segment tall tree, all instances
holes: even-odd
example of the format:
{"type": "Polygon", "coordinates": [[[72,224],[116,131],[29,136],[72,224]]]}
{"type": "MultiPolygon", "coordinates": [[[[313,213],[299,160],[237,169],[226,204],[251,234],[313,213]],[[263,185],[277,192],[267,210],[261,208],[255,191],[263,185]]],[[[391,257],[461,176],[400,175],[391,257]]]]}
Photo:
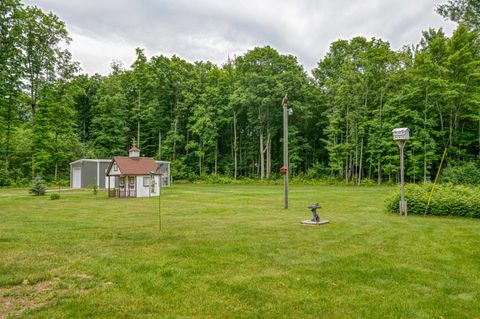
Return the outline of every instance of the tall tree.
{"type": "Polygon", "coordinates": [[[450,0],[445,4],[437,6],[437,12],[442,15],[442,16],[458,23],[462,23],[466,25],[470,28],[476,30],[480,30],[480,2],[477,0],[450,0]]]}
{"type": "Polygon", "coordinates": [[[71,63],[68,52],[63,46],[64,43],[69,44],[71,39],[69,38],[65,23],[52,13],[45,13],[37,7],[26,7],[21,13],[19,21],[22,32],[19,44],[22,51],[23,59],[22,63],[25,79],[29,93],[32,119],[35,120],[36,110],[38,99],[40,92],[48,83],[52,82],[59,77],[61,72],[71,63]]]}

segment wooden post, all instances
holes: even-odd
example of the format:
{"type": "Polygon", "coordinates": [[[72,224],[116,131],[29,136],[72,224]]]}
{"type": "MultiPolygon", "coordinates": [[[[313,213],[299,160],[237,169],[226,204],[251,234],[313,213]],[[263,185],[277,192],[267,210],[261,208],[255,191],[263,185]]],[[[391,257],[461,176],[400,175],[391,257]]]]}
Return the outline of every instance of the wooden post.
{"type": "Polygon", "coordinates": [[[157,159],[161,160],[162,156],[161,155],[161,148],[162,136],[160,131],[159,130],[158,140],[159,138],[158,144],[159,142],[158,150],[158,154],[159,158],[157,159]]]}
{"type": "Polygon", "coordinates": [[[159,177],[159,190],[158,195],[159,199],[158,204],[158,214],[159,220],[158,229],[160,233],[161,231],[162,226],[161,217],[161,191],[162,187],[161,183],[162,175],[160,172],[159,177]]]}
{"type": "Polygon", "coordinates": [[[401,192],[400,211],[400,215],[407,215],[407,209],[405,199],[405,195],[404,174],[404,149],[405,141],[403,140],[399,141],[400,157],[400,172],[401,192]]]}
{"type": "Polygon", "coordinates": [[[287,111],[288,103],[288,98],[286,94],[282,102],[283,106],[283,137],[284,141],[283,150],[283,158],[284,166],[286,169],[286,171],[284,175],[284,208],[288,210],[288,181],[289,177],[288,148],[288,109],[287,111]]]}

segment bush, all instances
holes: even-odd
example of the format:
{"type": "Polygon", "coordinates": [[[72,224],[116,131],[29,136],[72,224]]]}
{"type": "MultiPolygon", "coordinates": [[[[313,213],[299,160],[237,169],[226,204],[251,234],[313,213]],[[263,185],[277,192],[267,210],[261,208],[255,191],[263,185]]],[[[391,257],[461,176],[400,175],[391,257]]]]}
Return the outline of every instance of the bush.
{"type": "Polygon", "coordinates": [[[460,165],[448,167],[442,172],[440,180],[442,182],[457,184],[461,184],[480,185],[480,162],[467,162],[460,165]]]}
{"type": "Polygon", "coordinates": [[[87,188],[92,190],[93,194],[93,195],[97,195],[98,191],[98,186],[95,184],[91,184],[87,185],[87,188]]]}
{"type": "Polygon", "coordinates": [[[2,168],[0,170],[0,186],[8,186],[12,185],[13,181],[11,177],[11,174],[6,170],[2,168]]]}
{"type": "Polygon", "coordinates": [[[40,196],[45,195],[46,191],[46,188],[44,180],[40,177],[36,176],[38,177],[35,177],[31,184],[30,193],[36,196],[40,196]]]}
{"type": "Polygon", "coordinates": [[[331,175],[331,169],[323,164],[319,163],[315,163],[312,167],[308,169],[307,173],[305,175],[305,179],[323,179],[327,178],[328,179],[331,175]]]}
{"type": "Polygon", "coordinates": [[[60,194],[58,193],[51,193],[50,198],[52,200],[59,200],[60,198],[60,194]]]}
{"type": "MultiPolygon", "coordinates": [[[[433,194],[430,205],[426,214],[432,215],[445,216],[462,216],[476,218],[480,218],[480,188],[457,185],[447,184],[445,185],[437,185],[433,194]]],[[[413,184],[406,185],[405,196],[407,203],[408,214],[424,215],[431,189],[431,185],[420,186],[413,184]]],[[[387,211],[399,213],[399,203],[401,195],[399,191],[386,200],[387,211]]]]}

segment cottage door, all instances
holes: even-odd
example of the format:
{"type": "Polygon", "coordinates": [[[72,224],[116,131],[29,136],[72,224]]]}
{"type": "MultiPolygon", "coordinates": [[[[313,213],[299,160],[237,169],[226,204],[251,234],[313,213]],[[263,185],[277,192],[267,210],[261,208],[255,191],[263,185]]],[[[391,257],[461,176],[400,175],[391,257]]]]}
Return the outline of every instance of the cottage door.
{"type": "Polygon", "coordinates": [[[135,176],[132,176],[128,177],[128,197],[136,197],[135,184],[135,176]]]}
{"type": "Polygon", "coordinates": [[[121,175],[119,182],[119,197],[125,197],[127,196],[126,183],[125,181],[126,177],[122,176],[121,175]]]}

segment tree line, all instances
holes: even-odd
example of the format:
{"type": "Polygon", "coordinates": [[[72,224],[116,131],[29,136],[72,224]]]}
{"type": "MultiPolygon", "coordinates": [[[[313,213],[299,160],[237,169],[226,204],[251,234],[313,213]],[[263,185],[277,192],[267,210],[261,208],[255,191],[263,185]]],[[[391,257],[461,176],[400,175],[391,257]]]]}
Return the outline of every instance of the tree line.
{"type": "Polygon", "coordinates": [[[451,1],[437,8],[438,13],[460,23],[450,38],[442,30],[430,29],[424,32],[421,42],[395,51],[385,40],[361,37],[335,41],[311,73],[307,72],[294,56],[281,54],[271,46],[257,47],[218,66],[208,61],[189,62],[177,56],[146,56],[143,49],[136,48],[136,61],[127,69],[120,61],[113,61],[109,76],[83,74],[68,50],[69,37],[64,23],[55,15],[23,4],[18,0],[3,0],[0,7],[0,185],[25,182],[38,175],[48,179],[68,179],[70,162],[80,158],[109,158],[115,155],[126,155],[132,143],[136,143],[143,155],[171,161],[174,178],[197,178],[212,174],[235,178],[248,177],[265,179],[278,177],[282,161],[282,97],[287,93],[293,113],[289,118],[289,146],[291,175],[313,178],[335,178],[358,184],[367,179],[379,182],[396,181],[399,171],[398,149],[390,134],[394,127],[410,127],[412,137],[406,148],[407,179],[414,182],[431,180],[444,148],[449,147],[448,165],[478,160],[480,156],[480,76],[479,5],[473,0],[451,1]]]}

